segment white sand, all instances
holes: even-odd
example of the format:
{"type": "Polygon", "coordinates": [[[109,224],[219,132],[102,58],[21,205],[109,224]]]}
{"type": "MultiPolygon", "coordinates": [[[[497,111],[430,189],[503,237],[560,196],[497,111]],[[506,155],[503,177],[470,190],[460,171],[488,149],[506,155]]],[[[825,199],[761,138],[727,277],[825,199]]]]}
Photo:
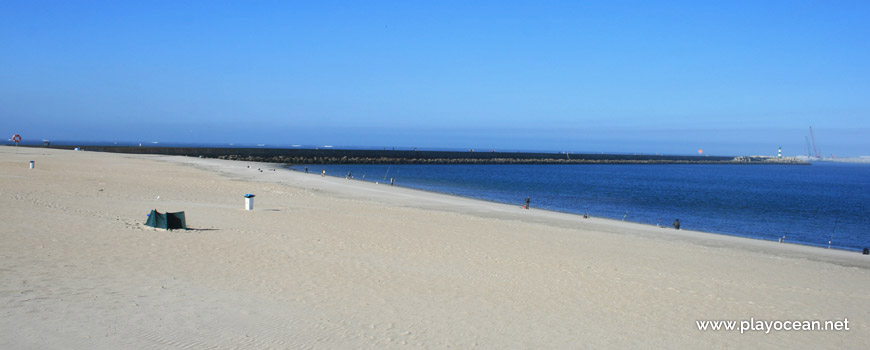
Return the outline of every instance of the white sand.
{"type": "Polygon", "coordinates": [[[555,213],[492,203],[357,181],[273,169],[273,165],[181,157],[145,156],[6,147],[0,149],[0,349],[98,349],[477,348],[495,349],[522,348],[805,348],[860,349],[870,345],[870,255],[685,231],[555,213]],[[783,331],[775,332],[698,331],[696,320],[747,320],[751,317],[763,320],[849,320],[850,331],[783,331]],[[185,211],[191,231],[165,231],[143,226],[148,211],[185,211]],[[256,194],[254,211],[244,211],[244,193],[256,194]],[[36,160],[36,169],[28,169],[28,160],[36,160]]]}

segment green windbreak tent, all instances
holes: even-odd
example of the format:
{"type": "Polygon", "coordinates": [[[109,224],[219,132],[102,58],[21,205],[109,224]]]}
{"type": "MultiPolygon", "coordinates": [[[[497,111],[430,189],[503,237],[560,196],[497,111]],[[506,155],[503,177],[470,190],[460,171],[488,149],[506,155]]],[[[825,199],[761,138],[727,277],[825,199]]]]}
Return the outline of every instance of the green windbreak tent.
{"type": "Polygon", "coordinates": [[[152,210],[148,217],[145,225],[157,228],[168,229],[186,229],[185,217],[184,212],[166,213],[160,213],[155,210],[152,210]]]}

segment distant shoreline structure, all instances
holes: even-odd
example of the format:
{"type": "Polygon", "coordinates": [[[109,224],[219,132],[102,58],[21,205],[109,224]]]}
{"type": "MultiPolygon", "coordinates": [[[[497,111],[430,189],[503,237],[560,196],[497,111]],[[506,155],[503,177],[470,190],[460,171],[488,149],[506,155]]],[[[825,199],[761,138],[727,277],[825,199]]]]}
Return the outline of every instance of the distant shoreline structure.
{"type": "Polygon", "coordinates": [[[793,157],[737,156],[709,156],[583,153],[531,153],[519,152],[429,151],[407,150],[352,150],[331,148],[327,149],[241,148],[191,147],[111,146],[89,145],[85,146],[53,145],[49,148],[62,149],[83,149],[88,151],[135,154],[153,154],[187,156],[261,162],[281,163],[297,165],[310,164],[774,164],[807,165],[811,163],[793,157]]]}

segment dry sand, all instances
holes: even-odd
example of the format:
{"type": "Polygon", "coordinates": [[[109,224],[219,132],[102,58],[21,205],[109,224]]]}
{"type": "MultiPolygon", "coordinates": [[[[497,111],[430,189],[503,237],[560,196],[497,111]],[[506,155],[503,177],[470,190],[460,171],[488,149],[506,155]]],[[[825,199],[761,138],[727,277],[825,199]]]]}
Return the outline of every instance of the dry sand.
{"type": "Polygon", "coordinates": [[[647,348],[810,348],[857,349],[870,347],[870,255],[670,229],[521,208],[505,205],[357,181],[280,170],[276,165],[181,157],[127,155],[0,146],[0,349],[87,349],[484,348],[488,349],[647,348]],[[775,332],[698,331],[696,320],[849,320],[850,331],[783,331],[775,332]],[[186,212],[189,231],[163,231],[142,225],[149,210],[186,212]],[[244,211],[244,193],[256,194],[254,211],[244,211]]]}

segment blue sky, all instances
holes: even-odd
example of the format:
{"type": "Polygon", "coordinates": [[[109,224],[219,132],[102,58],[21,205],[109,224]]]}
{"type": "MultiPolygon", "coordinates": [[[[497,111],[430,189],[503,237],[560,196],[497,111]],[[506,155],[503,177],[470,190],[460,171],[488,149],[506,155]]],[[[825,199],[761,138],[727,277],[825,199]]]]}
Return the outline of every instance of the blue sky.
{"type": "Polygon", "coordinates": [[[780,145],[787,155],[805,154],[809,125],[813,126],[821,153],[842,156],[870,155],[870,1],[729,1],[716,4],[694,1],[519,2],[515,1],[397,2],[261,1],[228,2],[6,1],[0,2],[0,131],[33,139],[244,143],[550,150],[687,154],[703,148],[706,154],[773,154],[780,145]]]}

